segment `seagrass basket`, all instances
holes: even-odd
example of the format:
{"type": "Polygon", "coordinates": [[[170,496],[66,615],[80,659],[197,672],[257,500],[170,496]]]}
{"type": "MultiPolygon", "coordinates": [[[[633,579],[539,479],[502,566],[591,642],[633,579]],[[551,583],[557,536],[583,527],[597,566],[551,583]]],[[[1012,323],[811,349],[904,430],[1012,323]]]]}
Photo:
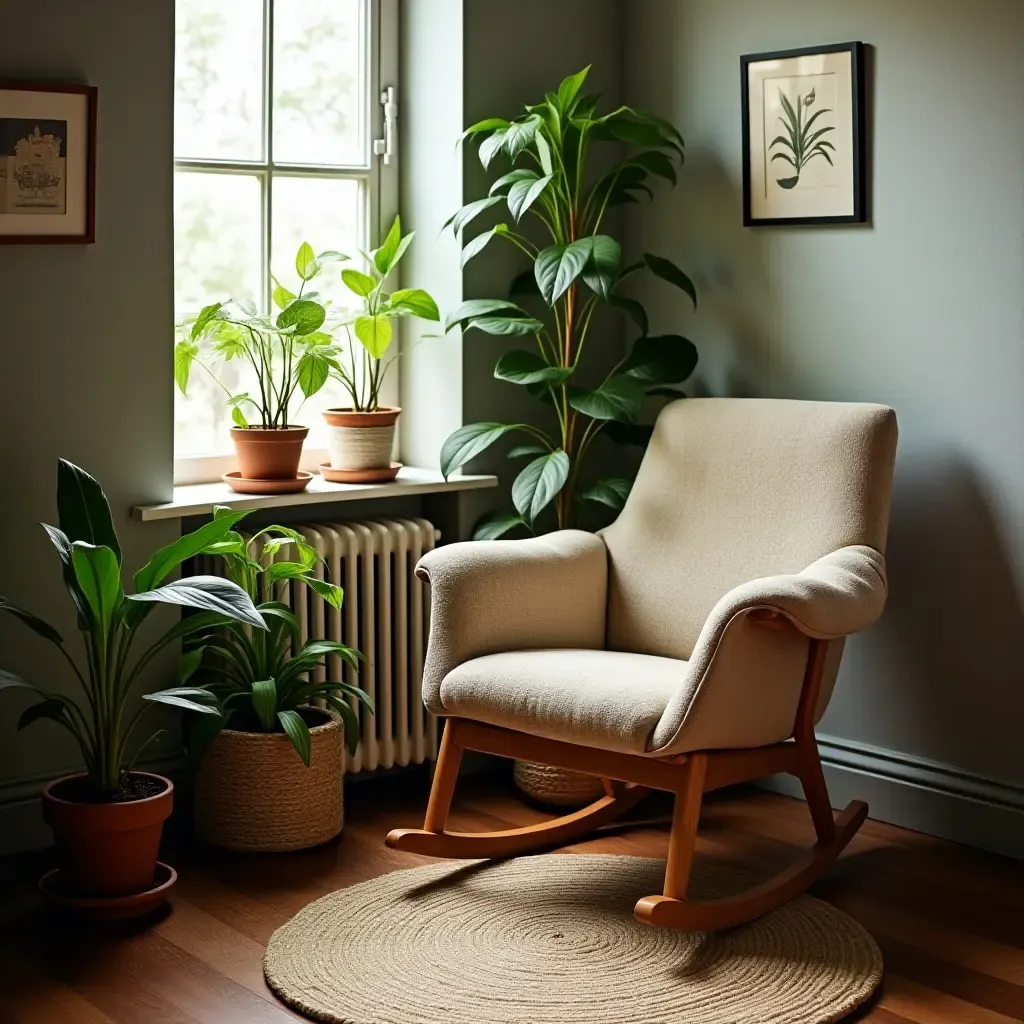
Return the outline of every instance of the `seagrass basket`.
{"type": "Polygon", "coordinates": [[[342,722],[324,712],[309,712],[323,716],[323,724],[311,726],[311,761],[308,769],[283,733],[256,733],[224,729],[206,752],[195,782],[194,821],[199,838],[212,845],[236,851],[272,852],[302,849],[322,844],[340,834],[343,826],[343,789],[344,751],[342,722]]]}
{"type": "Polygon", "coordinates": [[[514,764],[513,777],[518,788],[533,800],[543,804],[562,807],[582,807],[604,796],[603,785],[600,778],[576,771],[524,761],[516,760],[514,764]]]}

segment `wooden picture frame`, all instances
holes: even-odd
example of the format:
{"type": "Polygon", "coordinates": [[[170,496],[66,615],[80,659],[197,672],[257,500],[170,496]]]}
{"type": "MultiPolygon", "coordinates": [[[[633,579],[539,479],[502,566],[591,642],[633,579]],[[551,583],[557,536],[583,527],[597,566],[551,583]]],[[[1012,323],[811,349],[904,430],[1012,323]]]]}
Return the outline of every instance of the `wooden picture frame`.
{"type": "Polygon", "coordinates": [[[84,85],[0,80],[0,244],[92,244],[95,240],[97,87],[84,85]]]}
{"type": "Polygon", "coordinates": [[[770,226],[866,223],[869,219],[867,180],[865,68],[865,45],[861,42],[849,42],[741,56],[741,83],[743,174],[743,221],[745,226],[770,226]]]}

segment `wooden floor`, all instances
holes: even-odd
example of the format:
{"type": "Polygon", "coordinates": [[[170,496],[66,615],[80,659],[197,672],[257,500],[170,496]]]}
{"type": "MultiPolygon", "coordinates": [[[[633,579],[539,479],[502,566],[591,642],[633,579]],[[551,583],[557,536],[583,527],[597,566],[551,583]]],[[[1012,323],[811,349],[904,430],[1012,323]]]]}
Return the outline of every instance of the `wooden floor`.
{"type": "MultiPolygon", "coordinates": [[[[31,883],[47,864],[45,856],[0,866],[0,1022],[24,1024],[266,1024],[300,1018],[279,1004],[263,983],[262,950],[272,931],[301,907],[324,893],[423,859],[385,850],[383,836],[394,825],[418,825],[426,799],[426,778],[414,774],[352,786],[348,799],[346,832],[339,842],[312,852],[274,856],[242,856],[184,847],[171,851],[181,876],[169,913],[145,929],[120,927],[102,932],[53,917],[42,908],[31,883]]],[[[855,916],[875,935],[884,953],[887,975],[878,999],[849,1020],[893,1024],[992,1024],[1024,1020],[1024,865],[870,821],[840,861],[812,891],[855,916]]],[[[811,841],[805,807],[791,799],[744,790],[713,797],[703,816],[700,854],[776,869],[795,845],[811,841]]],[[[541,820],[544,814],[523,804],[504,781],[479,777],[465,784],[457,798],[451,827],[466,830],[515,827],[541,820]]],[[[655,824],[605,835],[569,850],[663,856],[668,829],[655,824]]],[[[639,816],[661,815],[667,806],[639,807],[639,816]]]]}

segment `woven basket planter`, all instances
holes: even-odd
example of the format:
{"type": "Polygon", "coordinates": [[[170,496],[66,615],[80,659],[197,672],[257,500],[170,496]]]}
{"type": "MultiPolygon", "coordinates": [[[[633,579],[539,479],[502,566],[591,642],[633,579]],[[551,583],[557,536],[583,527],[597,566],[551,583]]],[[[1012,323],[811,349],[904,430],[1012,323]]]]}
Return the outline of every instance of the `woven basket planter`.
{"type": "Polygon", "coordinates": [[[322,712],[324,724],[311,727],[311,764],[307,769],[285,735],[223,730],[205,754],[195,782],[195,825],[199,838],[212,845],[236,851],[272,852],[302,849],[322,844],[340,833],[343,826],[343,782],[344,760],[343,730],[341,720],[322,712]]]}
{"type": "Polygon", "coordinates": [[[514,763],[513,778],[519,789],[532,799],[543,804],[562,807],[582,807],[602,797],[604,793],[602,781],[598,777],[566,769],[518,760],[514,763]]]}

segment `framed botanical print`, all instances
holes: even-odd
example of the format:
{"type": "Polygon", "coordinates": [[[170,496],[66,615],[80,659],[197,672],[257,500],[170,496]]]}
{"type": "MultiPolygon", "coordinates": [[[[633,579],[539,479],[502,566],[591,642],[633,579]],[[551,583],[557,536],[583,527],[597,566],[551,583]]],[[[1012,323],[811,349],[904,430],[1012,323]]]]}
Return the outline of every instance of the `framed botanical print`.
{"type": "Polygon", "coordinates": [[[95,166],[97,89],[91,86],[38,83],[0,82],[0,243],[92,243],[95,238],[95,166]]]}
{"type": "Polygon", "coordinates": [[[857,42],[741,56],[744,225],[860,223],[868,220],[866,168],[864,44],[857,42]]]}

